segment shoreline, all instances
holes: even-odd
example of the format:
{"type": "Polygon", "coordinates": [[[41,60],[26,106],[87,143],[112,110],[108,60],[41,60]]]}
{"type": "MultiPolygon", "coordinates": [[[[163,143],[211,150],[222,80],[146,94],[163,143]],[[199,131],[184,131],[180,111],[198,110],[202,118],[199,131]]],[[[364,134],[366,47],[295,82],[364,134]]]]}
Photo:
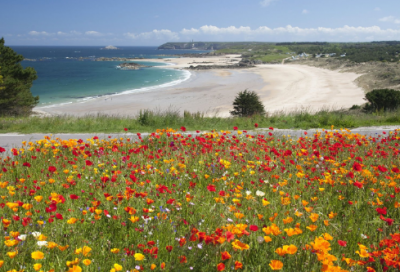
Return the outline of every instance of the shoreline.
{"type": "MultiPolygon", "coordinates": [[[[142,110],[166,111],[171,109],[182,113],[186,110],[192,112],[203,112],[207,116],[217,115],[223,117],[228,117],[234,99],[239,91],[249,90],[256,91],[259,95],[267,112],[290,111],[305,109],[315,111],[325,108],[335,109],[348,108],[355,104],[363,104],[365,95],[363,90],[355,84],[354,80],[361,75],[353,73],[342,73],[308,66],[292,64],[262,64],[253,68],[235,69],[185,70],[191,75],[185,80],[169,86],[154,86],[149,90],[145,88],[111,95],[107,99],[103,97],[90,99],[80,102],[50,107],[38,107],[34,109],[52,115],[81,115],[106,114],[128,116],[135,116],[142,110]]],[[[155,68],[174,69],[181,70],[192,65],[224,65],[238,63],[241,59],[239,54],[223,56],[200,58],[142,59],[140,61],[160,63],[167,63],[168,66],[154,66],[155,68]]]]}

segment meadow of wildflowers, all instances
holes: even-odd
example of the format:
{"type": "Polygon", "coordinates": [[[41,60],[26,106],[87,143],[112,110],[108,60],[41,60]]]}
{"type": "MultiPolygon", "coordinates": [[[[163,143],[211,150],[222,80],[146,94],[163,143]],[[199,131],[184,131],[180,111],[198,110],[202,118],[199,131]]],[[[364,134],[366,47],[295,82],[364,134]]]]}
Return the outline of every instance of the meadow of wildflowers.
{"type": "Polygon", "coordinates": [[[273,128],[264,135],[251,135],[244,131],[224,131],[190,135],[182,128],[177,131],[170,129],[159,130],[142,139],[135,141],[128,138],[113,139],[61,140],[48,137],[35,143],[23,143],[23,148],[13,149],[9,155],[0,146],[0,224],[3,229],[0,236],[0,271],[253,271],[400,271],[399,195],[400,191],[400,134],[396,132],[370,137],[354,134],[346,130],[328,130],[294,139],[290,137],[275,137],[273,128]]]}

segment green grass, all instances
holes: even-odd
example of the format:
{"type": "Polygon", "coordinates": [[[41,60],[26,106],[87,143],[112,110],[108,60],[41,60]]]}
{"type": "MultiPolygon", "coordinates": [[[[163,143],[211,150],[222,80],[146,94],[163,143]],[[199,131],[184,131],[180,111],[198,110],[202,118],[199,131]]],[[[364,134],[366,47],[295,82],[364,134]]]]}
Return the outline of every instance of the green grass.
{"type": "Polygon", "coordinates": [[[281,61],[286,58],[290,57],[289,55],[283,54],[268,54],[264,56],[258,56],[253,59],[260,60],[265,63],[272,62],[281,61]]]}
{"type": "Polygon", "coordinates": [[[127,127],[129,131],[142,132],[148,132],[160,128],[179,128],[183,126],[192,131],[197,130],[210,130],[214,129],[221,130],[232,129],[235,125],[241,129],[253,129],[256,122],[261,128],[274,127],[284,129],[330,128],[331,124],[336,127],[351,128],[365,126],[396,125],[400,125],[400,110],[391,112],[367,113],[357,110],[352,111],[342,110],[337,111],[321,110],[315,113],[305,110],[289,113],[282,112],[263,116],[224,118],[216,116],[210,117],[206,117],[201,113],[190,113],[186,112],[182,116],[178,111],[171,110],[163,112],[159,112],[145,111],[135,117],[129,117],[106,115],[101,115],[77,117],[72,116],[30,117],[0,117],[0,133],[16,132],[25,133],[65,133],[120,132],[127,127]]]}

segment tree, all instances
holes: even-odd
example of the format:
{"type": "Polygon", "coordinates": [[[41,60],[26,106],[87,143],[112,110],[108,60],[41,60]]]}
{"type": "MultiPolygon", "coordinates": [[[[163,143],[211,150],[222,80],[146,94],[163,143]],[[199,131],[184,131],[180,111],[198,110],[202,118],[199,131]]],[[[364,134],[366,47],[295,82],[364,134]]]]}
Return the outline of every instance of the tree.
{"type": "Polygon", "coordinates": [[[400,107],[400,91],[395,90],[391,89],[376,89],[366,94],[366,98],[370,104],[366,105],[366,110],[383,110],[383,111],[396,109],[400,107]]]}
{"type": "Polygon", "coordinates": [[[261,102],[259,97],[257,93],[253,91],[248,91],[247,89],[244,91],[239,92],[235,99],[233,103],[234,108],[235,109],[229,113],[234,116],[239,116],[241,117],[246,116],[250,116],[256,114],[261,114],[265,113],[265,110],[263,105],[261,102]]]}
{"type": "Polygon", "coordinates": [[[0,73],[2,77],[0,84],[0,115],[7,114],[18,115],[31,113],[33,107],[36,106],[39,101],[39,96],[34,97],[30,91],[33,81],[37,79],[36,71],[31,66],[24,69],[20,63],[23,59],[23,56],[16,53],[11,48],[4,45],[4,38],[0,38],[0,73]]]}

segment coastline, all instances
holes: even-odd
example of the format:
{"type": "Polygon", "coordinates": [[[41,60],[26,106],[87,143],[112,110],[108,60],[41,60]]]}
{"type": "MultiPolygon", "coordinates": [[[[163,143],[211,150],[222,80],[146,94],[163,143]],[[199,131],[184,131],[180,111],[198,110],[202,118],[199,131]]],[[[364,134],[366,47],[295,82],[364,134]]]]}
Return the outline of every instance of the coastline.
{"type": "MultiPolygon", "coordinates": [[[[34,109],[53,115],[76,115],[81,116],[91,114],[104,114],[128,116],[133,116],[138,114],[140,110],[147,110],[164,111],[170,109],[177,110],[182,113],[186,110],[192,112],[200,111],[209,116],[217,115],[223,117],[228,117],[234,99],[238,92],[246,89],[256,91],[259,95],[265,106],[266,111],[270,112],[283,111],[292,111],[302,109],[316,111],[325,108],[335,109],[348,108],[355,104],[364,104],[364,91],[355,84],[354,80],[361,75],[353,73],[343,73],[307,66],[291,64],[287,65],[263,64],[253,68],[237,69],[214,69],[199,71],[190,71],[191,76],[186,80],[170,86],[155,86],[149,90],[145,88],[104,97],[90,99],[82,102],[56,106],[49,108],[39,107],[34,109]]],[[[183,69],[193,65],[224,65],[237,63],[241,60],[240,55],[228,55],[224,56],[196,58],[146,59],[140,61],[160,63],[168,63],[168,66],[153,66],[170,69],[183,69]]]]}

